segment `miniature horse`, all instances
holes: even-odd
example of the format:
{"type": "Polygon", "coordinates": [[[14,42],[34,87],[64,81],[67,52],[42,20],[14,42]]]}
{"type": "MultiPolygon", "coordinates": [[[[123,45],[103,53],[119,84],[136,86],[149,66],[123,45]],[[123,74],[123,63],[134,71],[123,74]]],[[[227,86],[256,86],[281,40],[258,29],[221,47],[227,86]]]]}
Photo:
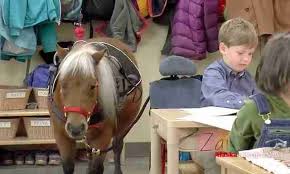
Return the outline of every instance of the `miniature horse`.
{"type": "Polygon", "coordinates": [[[77,42],[69,52],[60,47],[57,52],[57,55],[62,62],[51,71],[52,76],[49,87],[49,110],[54,130],[54,134],[56,141],[63,163],[63,170],[65,174],[73,174],[75,165],[76,143],[77,140],[82,140],[88,149],[90,154],[88,172],[90,174],[102,174],[104,170],[103,163],[107,152],[112,149],[114,153],[115,167],[115,174],[121,174],[120,157],[123,146],[123,139],[136,117],[141,106],[142,94],[141,78],[134,57],[124,44],[115,39],[102,38],[97,41],[84,42],[77,42]]]}

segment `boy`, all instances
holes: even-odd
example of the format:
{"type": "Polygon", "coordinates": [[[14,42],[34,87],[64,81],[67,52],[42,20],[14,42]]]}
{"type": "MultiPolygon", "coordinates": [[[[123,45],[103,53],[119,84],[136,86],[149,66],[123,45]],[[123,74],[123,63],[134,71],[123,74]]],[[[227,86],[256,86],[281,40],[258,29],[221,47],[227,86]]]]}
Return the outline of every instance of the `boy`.
{"type": "Polygon", "coordinates": [[[201,89],[202,93],[201,98],[201,106],[214,106],[239,109],[244,105],[244,100],[249,96],[258,93],[255,83],[250,74],[246,69],[251,62],[253,54],[258,44],[258,37],[252,24],[241,18],[235,18],[225,22],[221,27],[219,33],[219,50],[222,55],[222,59],[214,62],[205,69],[203,77],[201,89]]]}
{"type": "MultiPolygon", "coordinates": [[[[252,24],[247,21],[240,18],[237,18],[226,21],[221,27],[219,33],[219,50],[222,55],[222,59],[214,62],[205,69],[203,76],[201,90],[202,90],[201,99],[201,106],[214,106],[231,108],[236,109],[240,109],[244,104],[244,100],[249,96],[258,93],[254,80],[246,69],[251,62],[253,54],[258,44],[258,37],[252,24]]],[[[192,160],[204,168],[204,174],[219,174],[221,170],[215,161],[215,151],[210,151],[204,152],[191,152],[192,160]]]]}

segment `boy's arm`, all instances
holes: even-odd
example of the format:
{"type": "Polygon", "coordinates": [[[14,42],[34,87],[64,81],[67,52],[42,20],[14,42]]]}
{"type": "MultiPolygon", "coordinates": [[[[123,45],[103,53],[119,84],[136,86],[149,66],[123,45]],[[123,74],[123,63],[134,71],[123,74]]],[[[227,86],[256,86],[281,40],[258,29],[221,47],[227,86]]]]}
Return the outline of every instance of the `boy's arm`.
{"type": "Polygon", "coordinates": [[[240,93],[235,93],[230,91],[228,86],[227,86],[225,78],[223,74],[219,71],[215,69],[207,69],[204,73],[203,77],[202,82],[201,90],[205,101],[210,105],[214,106],[230,108],[236,109],[240,109],[244,104],[244,99],[245,101],[246,97],[239,94],[240,93]]]}

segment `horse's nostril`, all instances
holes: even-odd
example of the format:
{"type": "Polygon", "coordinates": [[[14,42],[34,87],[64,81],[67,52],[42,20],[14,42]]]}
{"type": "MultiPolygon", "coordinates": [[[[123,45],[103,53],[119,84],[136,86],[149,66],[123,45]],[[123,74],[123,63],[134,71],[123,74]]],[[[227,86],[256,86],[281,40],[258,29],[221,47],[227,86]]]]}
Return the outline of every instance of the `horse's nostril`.
{"type": "Polygon", "coordinates": [[[72,135],[75,136],[79,136],[81,133],[80,129],[75,129],[75,128],[71,130],[72,135]]]}

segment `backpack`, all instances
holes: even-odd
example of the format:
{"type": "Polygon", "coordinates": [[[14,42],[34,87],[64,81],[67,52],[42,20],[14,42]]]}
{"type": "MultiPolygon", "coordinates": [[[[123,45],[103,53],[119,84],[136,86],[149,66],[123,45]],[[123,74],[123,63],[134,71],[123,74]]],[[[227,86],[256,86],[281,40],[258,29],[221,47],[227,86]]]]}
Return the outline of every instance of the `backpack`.
{"type": "Polygon", "coordinates": [[[29,87],[44,88],[48,88],[49,74],[49,69],[50,65],[48,64],[43,64],[39,65],[28,75],[24,81],[25,85],[29,87]]]}
{"type": "Polygon", "coordinates": [[[256,148],[265,147],[282,148],[289,147],[290,145],[290,119],[270,119],[271,111],[267,98],[262,94],[257,94],[249,97],[251,98],[249,99],[253,99],[257,107],[259,114],[265,122],[261,131],[261,135],[255,147],[256,148]]]}
{"type": "Polygon", "coordinates": [[[82,6],[82,11],[83,17],[85,21],[89,21],[93,19],[106,20],[110,20],[111,17],[114,9],[115,1],[116,0],[84,0],[82,6]]]}

